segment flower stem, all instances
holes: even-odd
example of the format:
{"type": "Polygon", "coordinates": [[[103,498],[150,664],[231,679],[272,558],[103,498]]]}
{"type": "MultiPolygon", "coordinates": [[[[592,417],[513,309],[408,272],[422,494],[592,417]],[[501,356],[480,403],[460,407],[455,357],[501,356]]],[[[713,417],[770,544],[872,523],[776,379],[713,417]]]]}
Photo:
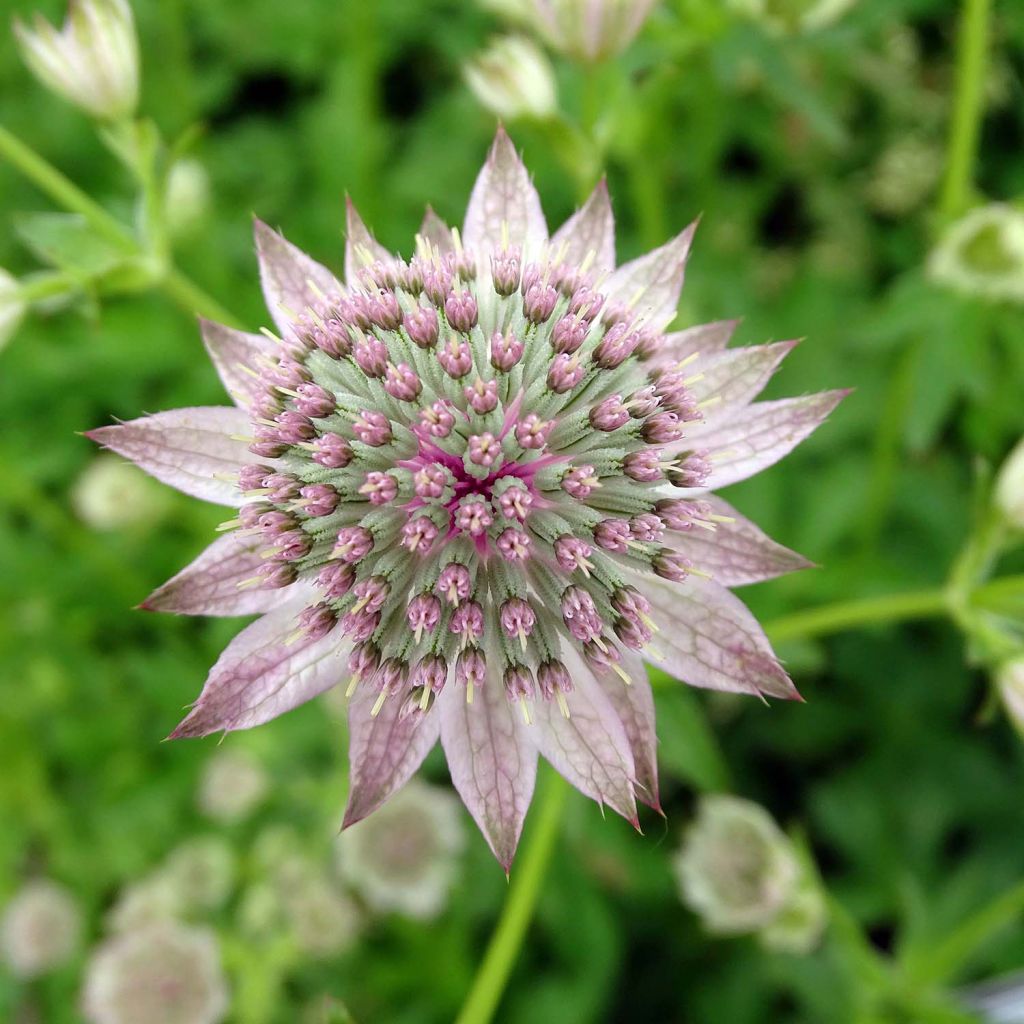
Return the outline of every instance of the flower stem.
{"type": "Polygon", "coordinates": [[[946,175],[941,193],[939,211],[943,219],[953,219],[964,213],[970,204],[973,174],[977,153],[984,102],[984,93],[991,0],[964,0],[958,32],[955,87],[948,142],[946,175]]]}
{"type": "Polygon", "coordinates": [[[830,633],[866,624],[901,621],[908,619],[938,617],[947,614],[950,605],[945,590],[935,589],[886,595],[826,605],[779,618],[765,624],[765,629],[773,641],[779,642],[830,633]]]}
{"type": "Polygon", "coordinates": [[[456,1020],[456,1024],[487,1024],[492,1020],[515,962],[536,904],[542,882],[558,836],[568,785],[562,778],[552,772],[548,776],[532,822],[532,828],[510,883],[509,894],[468,996],[456,1020]]]}
{"type": "MultiPolygon", "coordinates": [[[[63,174],[16,136],[0,125],[0,155],[64,209],[78,214],[84,218],[98,234],[126,252],[139,257],[147,256],[132,232],[63,174]]],[[[160,286],[186,312],[207,316],[233,327],[241,327],[240,321],[175,267],[170,267],[160,278],[160,286]]]]}

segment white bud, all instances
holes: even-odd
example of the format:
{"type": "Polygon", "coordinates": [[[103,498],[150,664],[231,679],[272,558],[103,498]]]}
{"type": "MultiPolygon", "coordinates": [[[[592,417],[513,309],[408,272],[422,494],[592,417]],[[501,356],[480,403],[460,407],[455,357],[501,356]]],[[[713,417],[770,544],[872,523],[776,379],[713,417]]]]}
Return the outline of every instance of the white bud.
{"type": "Polygon", "coordinates": [[[708,930],[716,934],[731,935],[757,931],[772,923],[795,894],[799,875],[799,864],[790,841],[765,810],[756,804],[736,797],[716,795],[701,800],[696,819],[685,835],[684,842],[675,859],[674,866],[682,900],[701,917],[708,930]]]}
{"type": "Polygon", "coordinates": [[[624,50],[634,39],[654,7],[656,0],[531,0],[537,28],[553,47],[576,59],[594,62],[603,60],[624,50]]]}
{"type": "Polygon", "coordinates": [[[200,810],[209,818],[222,824],[232,824],[246,819],[264,798],[267,790],[267,776],[260,762],[243,750],[225,750],[216,753],[207,761],[200,779],[197,801],[200,810]]]}
{"type": "Polygon", "coordinates": [[[805,955],[813,951],[820,942],[827,920],[827,908],[823,891],[816,877],[805,870],[790,898],[774,919],[761,930],[758,937],[762,945],[773,951],[798,955],[805,955]]]}
{"type": "Polygon", "coordinates": [[[224,1019],[228,1006],[228,993],[220,962],[220,951],[213,931],[166,922],[114,937],[99,947],[87,968],[83,1001],[84,1017],[93,1024],[139,1024],[144,1021],[159,1021],[163,1024],[217,1024],[224,1019]]]}
{"type": "Polygon", "coordinates": [[[219,909],[226,902],[232,891],[235,879],[235,857],[231,846],[224,840],[214,835],[187,840],[170,853],[161,871],[165,875],[175,892],[181,906],[187,911],[206,911],[219,909]]]}
{"type": "Polygon", "coordinates": [[[1024,656],[1020,656],[1002,665],[996,673],[996,684],[1002,701],[1007,714],[1018,731],[1024,736],[1024,656]]]}
{"type": "Polygon", "coordinates": [[[71,503],[80,519],[95,530],[112,530],[153,522],[160,518],[167,506],[167,495],[147,475],[133,465],[112,454],[100,454],[93,458],[74,485],[71,496],[71,503]]]}
{"type": "Polygon", "coordinates": [[[68,17],[60,31],[37,14],[31,29],[17,19],[13,26],[25,62],[42,84],[74,105],[100,120],[116,120],[132,116],[137,106],[139,86],[139,55],[132,12],[127,0],[70,0],[68,17]]]}
{"type": "Polygon", "coordinates": [[[13,974],[22,978],[36,977],[60,967],[70,959],[76,949],[81,931],[81,915],[76,901],[66,888],[48,880],[39,880],[27,884],[17,892],[5,908],[0,923],[0,953],[13,974]]]}
{"type": "Polygon", "coordinates": [[[443,909],[457,872],[457,857],[463,846],[464,838],[459,803],[446,791],[415,780],[409,783],[370,817],[342,832],[336,841],[336,861],[340,873],[373,910],[383,913],[395,911],[414,918],[427,919],[435,916],[443,909]]]}
{"type": "Polygon", "coordinates": [[[996,505],[1010,525],[1024,531],[1024,439],[1022,439],[1011,452],[1002,465],[996,479],[994,496],[996,505]]]}
{"type": "Polygon", "coordinates": [[[17,297],[20,286],[19,281],[0,267],[0,349],[12,338],[19,326],[27,308],[25,302],[17,297]]]}
{"type": "Polygon", "coordinates": [[[320,874],[311,874],[282,893],[286,920],[297,944],[302,951],[314,957],[325,958],[336,956],[350,948],[359,933],[362,923],[358,909],[345,893],[331,880],[320,874]]]}
{"type": "Polygon", "coordinates": [[[727,0],[733,10],[760,23],[771,33],[782,34],[808,32],[823,28],[836,21],[853,6],[856,0],[727,0]]]}
{"type": "Polygon", "coordinates": [[[973,210],[950,227],[929,258],[928,271],[933,280],[962,292],[997,300],[1024,302],[1024,213],[1007,204],[994,203],[973,210]]]}
{"type": "Polygon", "coordinates": [[[546,118],[554,114],[557,104],[553,69],[543,51],[526,37],[509,35],[496,39],[463,68],[467,84],[484,107],[501,119],[514,120],[521,117],[546,118]]]}
{"type": "Polygon", "coordinates": [[[204,222],[210,207],[210,183],[208,173],[198,160],[183,157],[171,166],[166,182],[165,205],[167,227],[174,238],[185,238],[196,233],[204,222]]]}

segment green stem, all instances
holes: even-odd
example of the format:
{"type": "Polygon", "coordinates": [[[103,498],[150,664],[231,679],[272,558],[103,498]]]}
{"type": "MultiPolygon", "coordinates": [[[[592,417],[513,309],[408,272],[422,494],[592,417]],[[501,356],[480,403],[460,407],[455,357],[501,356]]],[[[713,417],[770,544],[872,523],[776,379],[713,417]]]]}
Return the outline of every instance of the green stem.
{"type": "Polygon", "coordinates": [[[887,595],[827,605],[779,618],[764,625],[767,633],[777,642],[830,633],[867,624],[900,621],[908,619],[939,617],[948,613],[948,598],[942,589],[935,589],[887,595]]]}
{"type": "Polygon", "coordinates": [[[560,777],[551,772],[548,778],[515,874],[510,883],[509,894],[468,996],[456,1020],[456,1024],[487,1024],[492,1020],[522,944],[558,834],[562,811],[569,785],[560,777]]]}
{"type": "Polygon", "coordinates": [[[74,275],[61,272],[54,272],[40,274],[19,280],[17,289],[13,292],[14,299],[29,304],[45,299],[64,294],[79,287],[81,279],[74,275]]]}
{"type": "MultiPolygon", "coordinates": [[[[141,257],[148,256],[130,230],[122,224],[56,168],[0,124],[0,157],[4,158],[60,206],[83,217],[97,233],[128,253],[141,257]]],[[[161,288],[186,312],[207,316],[234,327],[242,327],[239,320],[176,268],[170,267],[160,279],[161,288]]]]}
{"type": "Polygon", "coordinates": [[[946,175],[940,200],[940,215],[946,219],[953,219],[963,214],[970,204],[970,196],[984,104],[984,93],[991,0],[964,0],[958,32],[955,88],[948,142],[946,175]]]}

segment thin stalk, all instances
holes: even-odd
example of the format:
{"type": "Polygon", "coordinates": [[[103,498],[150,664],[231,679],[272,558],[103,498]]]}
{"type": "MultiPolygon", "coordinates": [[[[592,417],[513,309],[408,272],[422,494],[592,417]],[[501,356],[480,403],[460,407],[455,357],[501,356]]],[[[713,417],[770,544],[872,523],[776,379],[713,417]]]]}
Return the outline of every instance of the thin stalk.
{"type": "MultiPolygon", "coordinates": [[[[46,160],[0,124],[0,157],[4,158],[60,206],[83,217],[97,233],[129,254],[144,258],[148,256],[131,231],[46,160]]],[[[176,268],[169,267],[159,279],[159,286],[186,312],[206,316],[234,327],[242,327],[241,322],[199,286],[176,268]]]]}
{"type": "Polygon", "coordinates": [[[945,590],[933,589],[887,595],[831,604],[781,617],[765,624],[765,630],[773,641],[779,642],[831,633],[863,625],[945,616],[949,610],[949,603],[945,590]]]}
{"type": "Polygon", "coordinates": [[[946,174],[939,203],[939,214],[947,220],[960,216],[969,207],[984,104],[984,93],[991,0],[964,0],[957,37],[955,87],[948,141],[946,174]]]}
{"type": "Polygon", "coordinates": [[[556,841],[569,785],[560,777],[550,772],[529,835],[510,885],[509,894],[468,996],[456,1020],[456,1024],[488,1024],[493,1018],[523,942],[556,841]]]}

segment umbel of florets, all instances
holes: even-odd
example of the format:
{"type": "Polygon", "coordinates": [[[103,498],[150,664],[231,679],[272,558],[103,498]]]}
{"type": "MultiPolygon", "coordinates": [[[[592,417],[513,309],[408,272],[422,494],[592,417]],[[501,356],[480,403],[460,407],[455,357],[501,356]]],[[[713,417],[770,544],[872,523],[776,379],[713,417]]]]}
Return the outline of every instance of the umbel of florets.
{"type": "Polygon", "coordinates": [[[604,184],[550,239],[535,190],[508,137],[500,131],[472,194],[461,234],[429,211],[408,261],[383,249],[350,206],[344,283],[261,223],[256,229],[263,287],[278,331],[252,336],[206,322],[203,337],[237,408],[181,410],[98,430],[91,436],[189,493],[238,507],[223,537],[146,601],[149,608],[196,614],[264,613],[226,649],[175,737],[255,726],[341,682],[350,698],[351,792],[345,822],[359,821],[404,783],[440,737],[456,786],[503,865],[511,862],[541,754],[582,790],[635,822],[635,798],[658,807],[653,706],[642,657],[694,685],[788,698],[797,694],[757,624],[727,589],[806,565],[708,492],[772,464],[808,434],[838,402],[838,393],[751,404],[793,343],[726,351],[734,323],[715,323],[670,334],[693,230],[616,270],[612,216],[604,184]]]}

